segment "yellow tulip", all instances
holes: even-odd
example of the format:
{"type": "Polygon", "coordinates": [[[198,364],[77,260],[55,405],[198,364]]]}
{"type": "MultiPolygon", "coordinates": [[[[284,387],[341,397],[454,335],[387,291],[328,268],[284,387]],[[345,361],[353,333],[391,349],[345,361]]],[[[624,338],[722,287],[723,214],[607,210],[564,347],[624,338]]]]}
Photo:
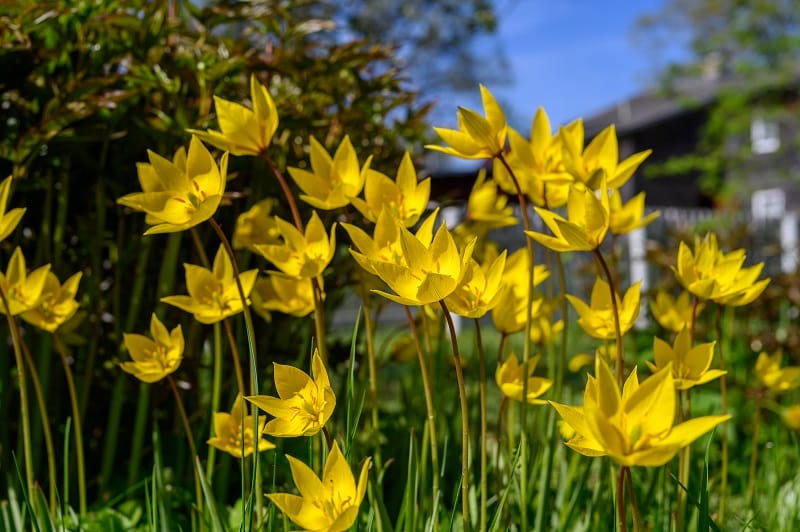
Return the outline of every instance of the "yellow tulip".
{"type": "Polygon", "coordinates": [[[275,218],[283,242],[279,244],[256,245],[255,249],[263,256],[286,275],[291,277],[309,279],[321,275],[332,259],[335,251],[335,223],[331,229],[330,237],[326,234],[324,226],[315,210],[302,233],[292,224],[280,218],[275,218]]]}
{"type": "Polygon", "coordinates": [[[0,241],[4,240],[16,228],[25,212],[26,208],[15,208],[6,212],[6,208],[13,178],[9,176],[0,183],[0,241]]]}
{"type": "MultiPolygon", "coordinates": [[[[231,455],[236,458],[248,457],[255,451],[253,432],[253,415],[246,415],[245,403],[240,393],[236,398],[230,413],[224,412],[214,412],[213,417],[215,436],[207,440],[207,444],[231,455]]],[[[275,445],[261,437],[266,423],[266,419],[259,419],[258,452],[274,449],[275,445]]]]}
{"type": "Polygon", "coordinates": [[[66,280],[62,286],[55,274],[48,272],[41,295],[35,307],[22,313],[21,317],[26,321],[46,331],[53,332],[77,312],[79,305],[75,298],[82,273],[78,272],[66,280]]]}
{"type": "Polygon", "coordinates": [[[517,225],[520,221],[513,213],[513,208],[508,203],[508,197],[504,194],[499,194],[497,185],[494,181],[486,179],[486,172],[482,168],[473,186],[467,202],[465,221],[481,229],[477,232],[482,236],[494,229],[517,225]]]}
{"type": "Polygon", "coordinates": [[[267,149],[277,128],[279,120],[275,104],[267,88],[258,82],[255,75],[251,75],[250,80],[251,109],[239,104],[214,96],[217,118],[221,131],[210,130],[206,131],[189,129],[189,131],[204,141],[224,151],[229,152],[234,155],[259,155],[267,149]]]}
{"type": "Polygon", "coordinates": [[[454,156],[467,159],[477,159],[492,158],[500,154],[505,146],[508,127],[503,110],[486,87],[481,84],[480,88],[483,105],[486,116],[485,118],[474,111],[460,107],[457,114],[459,129],[433,128],[436,132],[449,147],[427,144],[426,148],[454,156]]]}
{"type": "Polygon", "coordinates": [[[699,298],[712,300],[722,305],[737,306],[749,304],[761,294],[769,283],[770,279],[757,280],[763,268],[763,262],[744,269],[745,253],[744,249],[738,249],[726,254],[720,251],[715,233],[709,233],[702,240],[695,236],[694,253],[684,242],[680,243],[676,266],[672,268],[681,285],[699,298]]]}
{"type": "Polygon", "coordinates": [[[271,213],[277,203],[275,198],[266,198],[256,203],[247,211],[238,216],[232,240],[233,249],[241,249],[246,248],[256,252],[255,245],[272,245],[280,243],[280,235],[275,218],[271,213]]]}
{"type": "Polygon", "coordinates": [[[761,384],[765,388],[775,392],[781,392],[790,390],[800,386],[800,367],[796,366],[781,367],[781,363],[783,355],[782,350],[778,349],[775,353],[771,355],[765,352],[760,353],[757,359],[755,368],[756,374],[761,384]]]}
{"type": "Polygon", "coordinates": [[[710,381],[725,375],[726,371],[709,369],[713,358],[715,342],[703,343],[692,347],[689,329],[685,328],[678,333],[672,346],[659,338],[654,338],[654,363],[647,361],[648,366],[654,373],[671,364],[676,389],[684,390],[710,381]]]}
{"type": "Polygon", "coordinates": [[[782,410],[781,414],[784,421],[787,426],[791,429],[796,430],[800,430],[800,404],[794,404],[782,410]]]}
{"type": "MultiPolygon", "coordinates": [[[[44,290],[50,270],[50,264],[38,268],[29,273],[27,272],[25,259],[21,250],[18,246],[11,256],[5,275],[0,271],[0,287],[5,295],[8,307],[8,314],[17,315],[36,307],[44,290]]],[[[6,309],[4,305],[0,305],[0,313],[6,314],[6,309]]]]}
{"type": "Polygon", "coordinates": [[[573,186],[570,190],[567,205],[567,219],[556,213],[547,209],[536,207],[536,211],[554,235],[552,236],[532,231],[526,231],[527,235],[544,246],[557,252],[572,251],[591,251],[599,248],[608,232],[610,222],[608,193],[603,180],[598,198],[594,191],[581,186],[573,186]]]}
{"type": "Polygon", "coordinates": [[[416,224],[426,209],[430,198],[430,177],[419,181],[410,154],[406,152],[398,168],[394,181],[381,172],[371,169],[367,169],[365,174],[364,199],[354,197],[350,200],[353,206],[368,220],[375,223],[381,212],[386,209],[401,222],[404,227],[410,227],[416,224]]]}
{"type": "Polygon", "coordinates": [[[338,446],[335,440],[325,463],[325,469],[320,479],[307,465],[291,456],[287,456],[295,483],[300,495],[280,493],[266,495],[290,520],[303,530],[324,532],[344,532],[354,524],[358,515],[358,511],[367,489],[367,476],[370,464],[369,458],[364,462],[357,484],[350,468],[338,446]]]}
{"type": "Polygon", "coordinates": [[[219,167],[209,152],[197,137],[192,137],[185,162],[176,154],[175,159],[170,161],[148,150],[150,165],[139,165],[139,175],[144,191],[126,195],[118,199],[117,203],[148,214],[146,221],[152,225],[144,235],[181,231],[192,227],[210,218],[216,212],[225,190],[228,154],[223,154],[219,167]]]}
{"type": "Polygon", "coordinates": [[[479,318],[492,308],[498,303],[506,257],[506,252],[504,251],[490,264],[481,265],[471,258],[468,263],[462,279],[453,292],[446,297],[445,301],[449,309],[456,314],[470,318],[479,318]]]}
{"type": "Polygon", "coordinates": [[[578,181],[595,190],[601,188],[601,179],[605,179],[605,186],[615,189],[621,188],[630,178],[642,162],[651,154],[653,150],[647,150],[635,153],[622,161],[618,160],[619,153],[615,125],[610,125],[593,138],[587,146],[583,149],[583,126],[577,127],[569,134],[564,136],[564,161],[565,169],[578,181]]]}
{"type": "Polygon", "coordinates": [[[313,286],[310,279],[298,279],[287,277],[271,272],[266,278],[258,278],[251,294],[253,307],[265,320],[270,321],[269,311],[276,311],[298,317],[303,317],[308,315],[315,309],[314,304],[313,286]]]}
{"type": "Polygon", "coordinates": [[[589,376],[584,395],[584,403],[581,408],[550,402],[562,418],[577,434],[565,444],[585,456],[600,456],[607,455],[621,466],[661,466],[670,460],[683,448],[718,425],[730,419],[731,415],[702,416],[674,425],[676,406],[676,396],[672,369],[669,365],[640,384],[635,370],[630,374],[621,390],[606,362],[598,357],[596,368],[596,377],[589,376]]]}
{"type": "Polygon", "coordinates": [[[553,382],[549,379],[533,376],[540,357],[538,354],[520,365],[516,354],[511,354],[502,364],[497,367],[495,374],[496,383],[504,395],[517,402],[522,402],[524,382],[527,378],[526,403],[531,404],[544,404],[547,402],[538,398],[551,388],[553,382]]]}
{"type": "Polygon", "coordinates": [[[693,302],[689,292],[683,290],[678,297],[673,299],[669,293],[663,290],[659,290],[656,294],[655,299],[651,299],[649,303],[650,309],[653,316],[662,327],[674,332],[679,332],[684,328],[690,325],[692,317],[695,312],[699,313],[704,307],[703,303],[698,303],[695,311],[693,302]]]}
{"type": "MultiPolygon", "coordinates": [[[[565,295],[579,315],[578,323],[586,333],[595,338],[609,340],[616,338],[615,321],[614,312],[608,283],[599,277],[597,277],[592,289],[589,305],[579,298],[572,295],[565,295]]],[[[619,319],[620,334],[624,334],[633,327],[638,317],[640,308],[640,288],[641,280],[637,282],[629,288],[621,300],[619,294],[615,294],[619,319]]]]}
{"type": "MultiPolygon", "coordinates": [[[[163,297],[161,301],[191,313],[198,322],[208,324],[218,322],[225,318],[240,313],[243,308],[240,296],[234,276],[232,262],[221,245],[214,258],[212,270],[188,263],[184,264],[188,295],[176,295],[163,297]]],[[[253,269],[240,273],[240,281],[246,297],[251,293],[257,276],[257,270],[253,269]]]]}
{"type": "Polygon", "coordinates": [[[659,216],[660,212],[656,211],[644,216],[645,198],[645,193],[641,192],[630,199],[627,203],[623,204],[619,190],[615,188],[609,198],[609,231],[615,235],[624,235],[649,224],[659,216]]]}
{"type": "Polygon", "coordinates": [[[280,437],[313,436],[324,427],[334,410],[336,399],[328,377],[327,371],[321,358],[315,349],[312,359],[312,376],[292,366],[273,363],[275,383],[278,397],[261,395],[246,397],[246,399],[275,418],[266,423],[264,432],[269,435],[280,437]]]}
{"type": "Polygon", "coordinates": [[[351,199],[361,193],[369,166],[369,159],[362,170],[359,166],[357,156],[348,135],[342,141],[332,159],[324,147],[312,135],[310,146],[310,155],[311,171],[289,166],[288,172],[303,192],[300,198],[314,207],[319,209],[328,210],[342,207],[350,203],[351,199]]]}
{"type": "Polygon", "coordinates": [[[152,313],[150,328],[152,338],[137,334],[123,333],[124,343],[133,361],[119,363],[122,370],[133,375],[140,380],[147,383],[157,382],[177,370],[183,357],[184,345],[184,338],[180,324],[169,332],[156,315],[152,313]]]}

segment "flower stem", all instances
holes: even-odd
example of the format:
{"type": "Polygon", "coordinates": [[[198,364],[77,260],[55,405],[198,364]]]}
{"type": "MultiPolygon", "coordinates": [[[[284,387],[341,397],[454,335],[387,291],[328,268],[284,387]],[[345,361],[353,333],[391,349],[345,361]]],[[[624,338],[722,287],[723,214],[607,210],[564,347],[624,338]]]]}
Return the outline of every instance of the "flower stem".
{"type": "Polygon", "coordinates": [[[479,369],[480,421],[481,426],[480,445],[480,465],[481,469],[480,478],[480,531],[485,532],[487,524],[487,491],[488,487],[487,454],[487,420],[486,397],[486,365],[479,318],[475,318],[476,340],[479,358],[479,369]]]}
{"type": "Polygon", "coordinates": [[[2,300],[3,308],[11,332],[19,382],[20,402],[20,412],[22,425],[24,458],[26,482],[28,496],[32,498],[35,487],[34,480],[31,437],[27,391],[26,374],[23,357],[21,350],[21,341],[16,320],[10,313],[8,302],[4,289],[0,286],[0,297],[2,300]]]}
{"type": "Polygon", "coordinates": [[[436,503],[439,495],[439,471],[438,450],[437,433],[435,421],[435,412],[431,388],[428,375],[427,364],[424,358],[418,331],[409,307],[404,306],[414,341],[419,362],[426,405],[430,438],[432,473],[433,507],[436,507],[436,503]]]}
{"type": "Polygon", "coordinates": [[[239,393],[244,397],[246,394],[246,386],[245,388],[243,373],[236,343],[235,337],[234,337],[231,325],[228,319],[223,319],[223,321],[231,352],[239,393]]]}
{"type": "Polygon", "coordinates": [[[632,478],[632,474],[629,467],[625,467],[626,484],[630,498],[630,503],[633,516],[634,530],[637,532],[643,531],[643,524],[636,500],[632,478]]]}
{"type": "Polygon", "coordinates": [[[617,300],[617,292],[614,279],[610,270],[600,251],[597,247],[593,252],[605,275],[608,282],[613,313],[616,339],[615,368],[618,385],[622,390],[624,380],[623,357],[623,344],[621,331],[619,310],[617,300]]]}
{"type": "MultiPolygon", "coordinates": [[[[221,328],[219,322],[214,323],[214,353],[212,391],[211,402],[211,418],[213,419],[214,413],[218,411],[220,406],[222,371],[222,351],[221,328]]],[[[206,479],[210,484],[212,479],[215,465],[216,449],[213,445],[207,445],[208,449],[206,467],[206,479]]],[[[212,422],[210,425],[209,437],[213,437],[215,429],[212,422]]]]}
{"type": "MultiPolygon", "coordinates": [[[[371,413],[372,430],[378,435],[380,429],[379,420],[379,411],[377,397],[377,372],[375,359],[374,336],[374,326],[372,322],[371,310],[369,304],[369,295],[365,294],[363,298],[364,318],[364,324],[366,335],[366,339],[368,370],[368,390],[371,413]]],[[[379,471],[382,466],[380,450],[380,446],[376,446],[374,451],[373,458],[379,471]]]]}
{"type": "MultiPolygon", "coordinates": [[[[721,424],[721,457],[722,461],[719,512],[719,522],[724,524],[725,505],[727,493],[728,481],[728,454],[727,423],[721,424]]],[[[725,368],[722,329],[722,323],[721,316],[722,306],[718,304],[717,308],[715,324],[720,365],[720,370],[724,372],[725,368]]],[[[727,414],[727,381],[725,372],[720,376],[721,415],[727,414]]]]}
{"type": "Polygon", "coordinates": [[[754,498],[754,494],[756,478],[758,449],[758,443],[762,404],[764,395],[763,390],[760,390],[756,398],[756,405],[753,423],[753,431],[750,463],[749,468],[748,488],[746,508],[752,508],[752,503],[754,498]]]}
{"type": "MultiPolygon", "coordinates": [[[[180,419],[182,421],[192,456],[192,463],[194,463],[198,456],[191,427],[179,392],[174,380],[171,375],[167,375],[167,379],[175,397],[180,419]]],[[[196,500],[199,514],[203,514],[203,503],[202,490],[198,471],[196,467],[193,467],[195,483],[196,500]]]]}
{"type": "Polygon", "coordinates": [[[440,300],[439,302],[447,322],[450,334],[452,346],[459,392],[462,422],[462,503],[463,529],[468,532],[470,523],[469,516],[469,430],[468,426],[469,418],[468,406],[462,364],[455,327],[450,312],[444,300],[440,300]]]}
{"type": "MultiPolygon", "coordinates": [[[[38,405],[42,422],[42,428],[45,439],[46,453],[48,458],[49,498],[51,511],[55,511],[57,501],[56,498],[56,489],[55,454],[50,425],[49,417],[46,406],[46,402],[39,378],[37,373],[35,364],[25,341],[21,337],[21,344],[23,355],[30,371],[30,375],[38,405]]],[[[68,494],[64,493],[65,499],[68,494]]]]}
{"type": "Polygon", "coordinates": [[[84,516],[86,512],[86,484],[85,473],[84,450],[82,435],[82,425],[80,417],[78,399],[71,369],[69,363],[66,349],[58,335],[54,331],[53,338],[64,369],[72,411],[73,416],[74,434],[75,439],[78,476],[79,502],[79,515],[84,516]]]}
{"type": "Polygon", "coordinates": [[[627,468],[625,466],[621,466],[617,479],[616,494],[616,502],[617,514],[618,528],[620,532],[627,532],[627,525],[624,501],[624,483],[627,468]]]}

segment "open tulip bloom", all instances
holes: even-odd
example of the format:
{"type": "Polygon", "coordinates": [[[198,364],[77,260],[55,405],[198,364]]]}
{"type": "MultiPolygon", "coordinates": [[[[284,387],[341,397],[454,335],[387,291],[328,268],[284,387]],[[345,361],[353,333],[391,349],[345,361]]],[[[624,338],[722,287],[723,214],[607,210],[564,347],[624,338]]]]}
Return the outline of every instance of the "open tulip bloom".
{"type": "Polygon", "coordinates": [[[590,375],[585,389],[583,407],[575,407],[551,402],[565,422],[575,431],[576,435],[565,444],[585,456],[608,456],[621,466],[661,466],[670,460],[683,448],[718,425],[730,419],[730,415],[703,416],[675,425],[676,397],[673,370],[670,364],[640,384],[635,369],[628,377],[621,391],[612,372],[602,358],[597,358],[596,377],[590,375]]]}

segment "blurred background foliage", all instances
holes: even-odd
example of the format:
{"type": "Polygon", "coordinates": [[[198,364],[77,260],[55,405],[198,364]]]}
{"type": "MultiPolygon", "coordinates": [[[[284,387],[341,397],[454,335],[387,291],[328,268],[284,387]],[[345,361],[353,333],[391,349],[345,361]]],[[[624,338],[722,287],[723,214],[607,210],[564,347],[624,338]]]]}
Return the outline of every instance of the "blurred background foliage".
{"type": "MultiPolygon", "coordinates": [[[[187,393],[189,412],[204,420],[210,394],[201,384],[210,380],[209,332],[179,311],[159,304],[163,295],[185,293],[182,262],[201,263],[189,238],[180,235],[144,237],[144,216],[126,212],[114,200],[139,188],[135,163],[147,161],[147,149],[170,158],[177,148],[188,144],[187,128],[216,128],[212,95],[244,103],[249,96],[248,78],[252,73],[269,88],[278,106],[280,124],[271,154],[280,166],[306,166],[308,141],[312,135],[332,150],[348,133],[362,161],[372,154],[374,167],[393,175],[404,149],[417,156],[428,135],[426,119],[432,106],[412,86],[409,65],[431,69],[443,49],[454,62],[469,60],[472,36],[492,32],[496,23],[489,2],[425,2],[351,2],[294,0],[193,2],[180,0],[0,1],[0,175],[16,178],[10,205],[28,207],[20,228],[2,244],[2,256],[8,258],[16,245],[22,246],[30,268],[49,263],[60,280],[80,270],[82,313],[65,327],[83,413],[92,501],[107,498],[149,473],[149,423],[155,420],[168,430],[176,428],[167,386],[144,387],[120,371],[122,332],[146,332],[152,311],[157,311],[170,327],[182,322],[187,339],[187,356],[178,374],[181,382],[200,393],[187,393]],[[436,31],[443,16],[447,18],[446,33],[436,31]],[[419,48],[431,46],[437,51],[423,55],[419,48]],[[373,25],[379,19],[392,29],[373,25]]],[[[236,216],[264,197],[279,196],[278,186],[263,160],[235,157],[228,172],[227,207],[219,211],[220,224],[231,233],[236,216]]],[[[308,356],[312,322],[274,316],[271,324],[256,320],[261,378],[270,380],[272,360],[308,356]]],[[[67,410],[64,380],[47,337],[29,331],[27,339],[48,397],[57,443],[63,436],[67,410]]],[[[7,412],[19,411],[15,371],[6,341],[0,354],[0,403],[7,412]]],[[[3,479],[14,478],[11,453],[17,446],[17,415],[0,425],[3,479]]],[[[335,306],[347,275],[335,266],[326,281],[327,307],[335,306]]],[[[207,226],[198,228],[208,256],[216,251],[218,241],[207,226]]],[[[42,449],[40,423],[34,414],[34,449],[42,449]]],[[[266,262],[242,255],[244,266],[266,268],[266,262]]]]}

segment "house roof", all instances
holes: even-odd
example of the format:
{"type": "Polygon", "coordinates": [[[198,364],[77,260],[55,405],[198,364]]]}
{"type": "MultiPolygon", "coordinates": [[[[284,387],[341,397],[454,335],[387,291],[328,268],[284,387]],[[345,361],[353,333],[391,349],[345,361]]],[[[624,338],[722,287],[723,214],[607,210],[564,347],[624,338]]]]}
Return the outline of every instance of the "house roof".
{"type": "Polygon", "coordinates": [[[721,89],[732,85],[733,81],[729,79],[708,79],[700,78],[675,82],[670,88],[650,88],[626,100],[620,102],[584,119],[584,127],[587,139],[593,137],[610,124],[615,124],[618,135],[626,135],[682,114],[707,106],[716,99],[721,89]]]}

